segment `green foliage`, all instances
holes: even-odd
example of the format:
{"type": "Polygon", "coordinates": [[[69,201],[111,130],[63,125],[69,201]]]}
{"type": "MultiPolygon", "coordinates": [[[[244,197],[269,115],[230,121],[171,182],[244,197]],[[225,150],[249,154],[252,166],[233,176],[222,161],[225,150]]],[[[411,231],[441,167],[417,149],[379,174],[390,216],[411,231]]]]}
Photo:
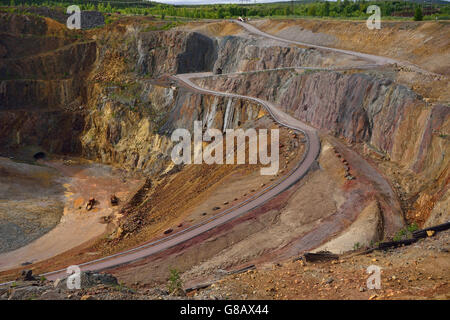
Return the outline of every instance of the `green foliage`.
{"type": "Polygon", "coordinates": [[[422,8],[420,6],[416,6],[414,16],[414,21],[422,21],[423,19],[423,15],[422,8]]]}
{"type": "Polygon", "coordinates": [[[418,230],[419,228],[417,224],[415,223],[413,223],[407,227],[407,230],[411,233],[418,230]]]}
{"type": "Polygon", "coordinates": [[[398,231],[394,237],[393,236],[393,241],[397,241],[404,240],[411,238],[413,232],[419,229],[417,224],[413,223],[408,226],[398,231]]]}
{"type": "Polygon", "coordinates": [[[179,290],[180,289],[182,289],[182,281],[179,273],[178,270],[174,269],[170,269],[170,273],[168,281],[168,289],[169,293],[173,293],[179,290]]]}
{"type": "Polygon", "coordinates": [[[330,2],[326,1],[323,8],[323,15],[325,16],[329,16],[330,14],[330,2]]]}
{"type": "Polygon", "coordinates": [[[359,242],[356,242],[353,247],[354,250],[358,250],[361,246],[359,242]]]}
{"type": "Polygon", "coordinates": [[[112,0],[108,2],[102,2],[95,0],[0,0],[1,5],[11,6],[26,5],[56,7],[63,9],[71,4],[78,5],[83,10],[97,10],[104,13],[119,13],[123,15],[148,15],[159,16],[163,19],[175,19],[175,17],[181,17],[185,19],[224,19],[235,18],[239,16],[252,17],[284,17],[293,15],[299,17],[327,17],[351,19],[366,19],[370,15],[366,13],[368,6],[375,5],[380,7],[383,19],[395,16],[396,19],[412,19],[419,20],[433,18],[448,19],[450,15],[450,4],[428,4],[425,12],[411,1],[370,1],[360,0],[352,1],[348,0],[328,1],[316,1],[312,0],[296,1],[293,6],[288,2],[266,3],[249,3],[241,5],[235,4],[224,4],[177,6],[142,0],[112,0]]]}

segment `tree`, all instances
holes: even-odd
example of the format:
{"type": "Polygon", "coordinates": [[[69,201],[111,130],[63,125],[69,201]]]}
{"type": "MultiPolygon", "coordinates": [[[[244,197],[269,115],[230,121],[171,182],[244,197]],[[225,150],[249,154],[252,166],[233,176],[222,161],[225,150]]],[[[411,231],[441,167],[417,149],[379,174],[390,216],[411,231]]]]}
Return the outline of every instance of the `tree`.
{"type": "Polygon", "coordinates": [[[329,16],[330,14],[330,3],[327,1],[325,1],[323,11],[323,15],[325,16],[329,16]]]}
{"type": "Polygon", "coordinates": [[[420,6],[416,6],[414,16],[414,21],[422,21],[423,19],[423,15],[422,8],[420,6]]]}
{"type": "Polygon", "coordinates": [[[316,14],[316,7],[315,5],[311,5],[308,9],[308,15],[311,16],[315,16],[316,14]]]}
{"type": "Polygon", "coordinates": [[[223,19],[225,16],[224,9],[221,7],[219,7],[217,14],[219,19],[223,19]]]}

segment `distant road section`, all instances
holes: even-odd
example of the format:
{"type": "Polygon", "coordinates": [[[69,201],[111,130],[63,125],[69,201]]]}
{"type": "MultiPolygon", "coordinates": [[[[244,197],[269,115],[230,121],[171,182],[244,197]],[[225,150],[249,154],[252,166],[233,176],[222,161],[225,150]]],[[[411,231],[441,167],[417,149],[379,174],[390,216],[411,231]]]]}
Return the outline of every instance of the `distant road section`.
{"type": "Polygon", "coordinates": [[[320,49],[335,52],[351,55],[370,61],[378,65],[391,64],[395,63],[399,63],[399,61],[392,59],[384,57],[368,54],[353,51],[327,47],[299,41],[290,40],[278,37],[267,33],[260,30],[254,26],[250,24],[236,20],[232,21],[236,23],[245,29],[249,32],[253,34],[261,36],[286,43],[300,45],[320,49]]]}

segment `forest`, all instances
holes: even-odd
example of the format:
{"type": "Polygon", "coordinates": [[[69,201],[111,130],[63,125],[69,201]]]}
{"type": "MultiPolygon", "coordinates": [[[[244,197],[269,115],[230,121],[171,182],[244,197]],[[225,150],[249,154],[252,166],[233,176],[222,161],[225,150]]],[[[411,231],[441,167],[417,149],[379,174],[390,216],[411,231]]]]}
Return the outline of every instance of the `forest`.
{"type": "Polygon", "coordinates": [[[348,0],[326,1],[303,1],[272,3],[256,3],[186,6],[178,6],[162,4],[151,1],[122,0],[118,1],[87,0],[63,0],[59,1],[37,0],[0,0],[1,6],[33,6],[62,7],[74,4],[79,5],[82,10],[95,10],[106,13],[116,13],[132,15],[154,15],[162,18],[177,17],[192,19],[220,19],[235,18],[239,16],[260,18],[269,17],[312,17],[358,19],[365,19],[370,15],[366,12],[369,5],[376,5],[380,7],[382,17],[394,19],[413,19],[417,20],[428,19],[448,20],[450,16],[450,5],[442,2],[436,3],[431,2],[419,3],[412,1],[370,1],[360,0],[352,1],[348,0]]]}

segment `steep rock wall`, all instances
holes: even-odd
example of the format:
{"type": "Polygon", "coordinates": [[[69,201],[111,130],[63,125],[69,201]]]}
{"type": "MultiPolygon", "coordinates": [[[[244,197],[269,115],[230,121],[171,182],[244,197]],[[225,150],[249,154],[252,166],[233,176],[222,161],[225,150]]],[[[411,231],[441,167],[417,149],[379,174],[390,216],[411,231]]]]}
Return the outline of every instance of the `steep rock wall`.
{"type": "Polygon", "coordinates": [[[99,87],[92,92],[93,97],[98,97],[91,101],[92,107],[90,112],[86,119],[86,125],[81,140],[83,153],[85,157],[107,163],[119,164],[131,170],[138,170],[148,173],[158,173],[171,166],[170,154],[173,146],[171,135],[176,128],[183,128],[192,132],[194,121],[202,121],[205,128],[215,128],[219,129],[236,127],[248,120],[254,120],[266,113],[259,105],[236,99],[231,99],[220,97],[202,95],[154,85],[145,82],[139,84],[139,97],[140,103],[136,105],[129,103],[118,94],[111,91],[106,91],[99,87]],[[224,114],[231,114],[228,124],[224,114]]]}
{"type": "Polygon", "coordinates": [[[449,140],[445,138],[449,130],[450,107],[438,104],[430,107],[413,91],[388,79],[383,79],[360,73],[351,74],[323,71],[299,73],[292,71],[281,71],[277,72],[259,72],[231,77],[211,77],[199,81],[202,85],[220,90],[229,91],[260,97],[275,102],[282,108],[296,117],[321,129],[325,129],[352,142],[366,142],[388,156],[392,160],[410,167],[414,172],[434,171],[438,168],[444,168],[449,159],[441,157],[429,158],[434,153],[444,152],[449,140]]]}
{"type": "Polygon", "coordinates": [[[80,135],[84,127],[84,119],[82,114],[59,110],[49,111],[16,110],[17,111],[4,111],[0,112],[0,153],[7,153],[14,152],[25,146],[36,146],[51,153],[68,154],[79,154],[81,150],[80,135]]]}
{"type": "Polygon", "coordinates": [[[231,36],[226,36],[218,40],[217,59],[214,65],[214,70],[216,74],[219,69],[224,73],[249,71],[290,67],[299,67],[303,66],[314,67],[335,67],[353,65],[360,65],[365,63],[356,58],[348,55],[337,54],[332,52],[326,52],[309,48],[302,48],[295,46],[289,46],[283,43],[271,40],[263,39],[248,39],[243,37],[231,36]]]}
{"type": "Polygon", "coordinates": [[[419,211],[424,210],[427,217],[435,203],[439,202],[448,186],[450,159],[448,155],[450,148],[450,108],[442,104],[427,105],[415,92],[390,80],[360,73],[347,73],[316,71],[307,71],[303,73],[292,71],[279,71],[277,72],[256,72],[231,77],[215,76],[198,81],[202,86],[254,96],[273,101],[283,109],[297,118],[352,142],[362,142],[399,166],[411,173],[410,183],[402,186],[413,203],[422,192],[425,200],[421,199],[414,205],[419,211]]]}
{"type": "Polygon", "coordinates": [[[139,74],[155,77],[168,73],[170,74],[195,72],[211,70],[214,62],[215,48],[215,44],[213,40],[199,33],[176,31],[166,31],[140,32],[138,28],[134,34],[137,52],[133,60],[137,63],[135,69],[139,74]]]}

